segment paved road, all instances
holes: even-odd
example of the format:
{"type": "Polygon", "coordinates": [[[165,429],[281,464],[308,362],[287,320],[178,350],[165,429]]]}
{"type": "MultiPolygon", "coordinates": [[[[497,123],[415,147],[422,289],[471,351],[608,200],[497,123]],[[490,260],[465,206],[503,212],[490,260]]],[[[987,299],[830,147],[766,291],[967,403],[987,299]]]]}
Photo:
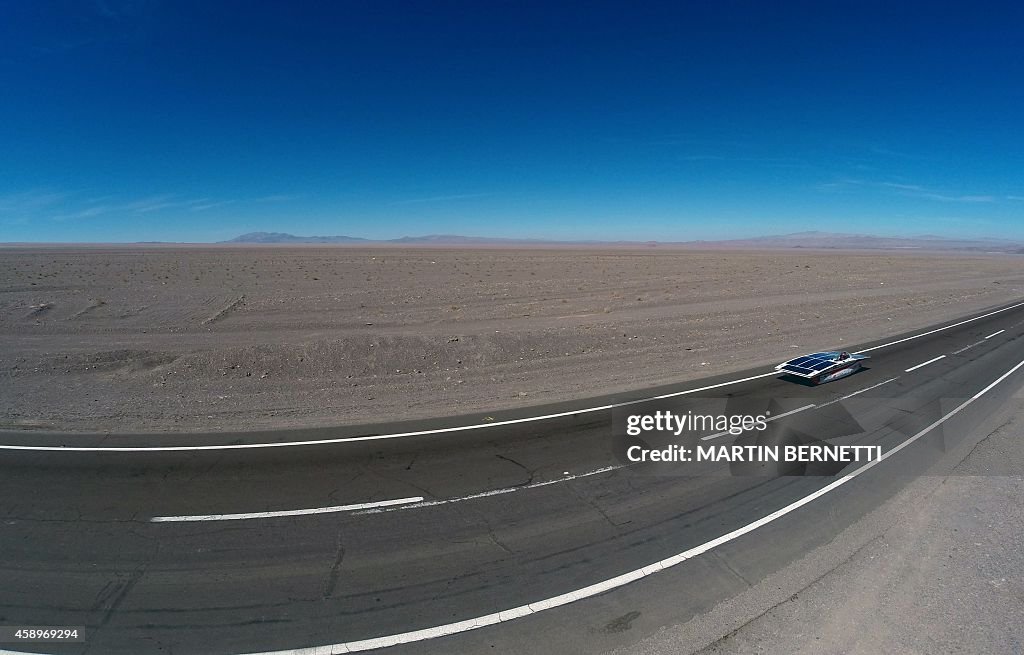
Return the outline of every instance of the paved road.
{"type": "MultiPolygon", "coordinates": [[[[629,394],[484,416],[299,431],[200,435],[96,435],[0,432],[0,625],[85,625],[85,644],[0,644],[13,651],[45,653],[170,653],[341,652],[389,645],[397,652],[478,652],[498,648],[534,652],[590,652],[631,642],[666,621],[697,615],[829,539],[936,462],[1024,381],[1024,307],[1015,304],[861,347],[872,356],[868,370],[827,385],[809,388],[761,369],[629,394]],[[612,416],[649,407],[636,401],[657,396],[684,410],[774,412],[770,439],[882,446],[887,458],[867,469],[812,466],[802,476],[724,475],[672,467],[628,464],[622,456],[624,439],[613,435],[612,416]]],[[[722,436],[706,443],[755,443],[754,435],[722,436]]]]}

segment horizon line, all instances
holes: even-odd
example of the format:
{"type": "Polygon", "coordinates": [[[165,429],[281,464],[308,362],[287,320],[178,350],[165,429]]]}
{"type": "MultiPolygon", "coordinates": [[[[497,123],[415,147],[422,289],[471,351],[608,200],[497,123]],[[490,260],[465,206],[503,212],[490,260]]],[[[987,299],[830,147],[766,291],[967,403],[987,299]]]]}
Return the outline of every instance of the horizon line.
{"type": "Polygon", "coordinates": [[[1004,248],[1024,246],[1024,239],[1019,240],[986,236],[946,236],[930,234],[908,235],[883,235],[859,233],[841,233],[811,230],[807,231],[720,239],[672,240],[644,239],[566,239],[535,237],[499,237],[452,234],[432,234],[381,239],[336,235],[296,235],[291,233],[258,231],[244,233],[227,240],[211,241],[163,240],[113,241],[22,241],[0,242],[0,247],[51,246],[148,246],[279,246],[296,245],[368,246],[421,246],[428,245],[468,246],[505,245],[566,246],[634,246],[647,248],[660,246],[679,247],[737,246],[744,247],[772,245],[788,248],[813,248],[834,249],[842,247],[842,243],[860,239],[883,242],[873,246],[862,244],[856,249],[895,249],[904,250],[925,249],[928,244],[951,246],[960,243],[990,244],[1004,248]],[[809,240],[836,241],[840,244],[798,245],[800,239],[809,240]],[[917,244],[884,246],[884,242],[922,242],[917,244]],[[795,244],[787,246],[782,242],[790,238],[795,244]]]}

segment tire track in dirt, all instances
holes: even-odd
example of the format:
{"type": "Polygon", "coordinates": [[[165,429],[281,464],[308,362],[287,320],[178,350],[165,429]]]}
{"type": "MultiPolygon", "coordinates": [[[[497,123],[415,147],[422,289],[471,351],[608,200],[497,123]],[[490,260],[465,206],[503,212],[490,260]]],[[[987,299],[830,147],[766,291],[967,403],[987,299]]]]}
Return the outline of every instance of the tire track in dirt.
{"type": "Polygon", "coordinates": [[[86,307],[72,314],[69,318],[69,320],[79,318],[88,314],[96,310],[97,309],[106,305],[106,301],[99,299],[95,299],[86,307]]]}
{"type": "Polygon", "coordinates": [[[244,304],[245,300],[245,296],[244,294],[237,297],[215,313],[201,322],[202,325],[209,325],[221,320],[240,305],[244,304]]]}

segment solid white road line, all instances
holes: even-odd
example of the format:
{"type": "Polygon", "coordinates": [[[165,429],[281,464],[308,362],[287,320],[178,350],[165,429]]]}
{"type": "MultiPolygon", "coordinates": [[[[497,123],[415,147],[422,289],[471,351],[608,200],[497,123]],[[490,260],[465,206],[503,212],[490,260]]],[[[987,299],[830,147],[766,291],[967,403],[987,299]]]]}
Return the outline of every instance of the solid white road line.
{"type": "MultiPolygon", "coordinates": [[[[817,407],[815,404],[810,404],[805,406],[776,415],[766,419],[766,423],[780,419],[797,413],[803,411],[817,407]]],[[[731,432],[725,431],[701,437],[701,439],[706,441],[728,435],[731,432]]]]}
{"type": "Polygon", "coordinates": [[[531,603],[462,621],[444,624],[429,628],[367,639],[310,647],[253,653],[247,655],[332,655],[365,651],[452,635],[519,618],[602,594],[677,565],[767,525],[846,484],[912,444],[960,412],[1024,366],[1023,360],[994,381],[951,411],[903,442],[873,460],[816,491],[759,519],[719,537],[652,564],[570,592],[531,603]]]}
{"type": "Polygon", "coordinates": [[[883,344],[859,351],[854,354],[859,354],[864,353],[894,345],[953,328],[1016,308],[1024,306],[1024,303],[1019,303],[1004,308],[946,326],[934,329],[926,332],[883,344]]]}
{"type": "MultiPolygon", "coordinates": [[[[246,449],[322,445],[361,441],[389,439],[464,431],[539,421],[612,409],[651,401],[671,398],[766,377],[781,375],[778,371],[773,370],[765,373],[688,390],[636,400],[531,417],[452,427],[390,434],[302,441],[192,446],[152,447],[84,447],[0,445],[0,450],[15,450],[45,452],[162,452],[246,449]]],[[[864,353],[905,342],[959,326],[1023,306],[1022,302],[950,325],[859,351],[855,354],[864,353]]]]}
{"type": "Polygon", "coordinates": [[[282,517],[347,512],[400,505],[406,505],[423,501],[424,497],[418,496],[383,501],[307,509],[246,513],[201,515],[169,516],[159,516],[151,518],[149,522],[186,522],[239,520],[282,517]]]}
{"type": "Polygon", "coordinates": [[[945,358],[947,355],[941,355],[934,358],[906,369],[905,368],[905,372],[910,372],[918,369],[940,360],[945,358]]]}
{"type": "Polygon", "coordinates": [[[996,332],[985,337],[986,340],[996,336],[1006,331],[1007,330],[1003,329],[996,332]]]}

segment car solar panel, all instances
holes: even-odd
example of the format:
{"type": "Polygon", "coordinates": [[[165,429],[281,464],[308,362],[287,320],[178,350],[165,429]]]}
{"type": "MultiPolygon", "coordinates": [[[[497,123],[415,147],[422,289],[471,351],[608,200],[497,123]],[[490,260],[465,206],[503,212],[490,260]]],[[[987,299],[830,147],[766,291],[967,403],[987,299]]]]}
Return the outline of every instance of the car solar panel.
{"type": "Polygon", "coordinates": [[[856,354],[850,355],[835,351],[829,351],[800,356],[776,366],[776,370],[811,379],[816,383],[823,381],[830,381],[838,376],[848,375],[861,368],[859,360],[867,359],[867,356],[856,354]]]}
{"type": "Polygon", "coordinates": [[[824,371],[837,365],[836,358],[837,354],[832,352],[824,352],[805,355],[786,362],[781,369],[807,376],[811,376],[824,371]]]}

